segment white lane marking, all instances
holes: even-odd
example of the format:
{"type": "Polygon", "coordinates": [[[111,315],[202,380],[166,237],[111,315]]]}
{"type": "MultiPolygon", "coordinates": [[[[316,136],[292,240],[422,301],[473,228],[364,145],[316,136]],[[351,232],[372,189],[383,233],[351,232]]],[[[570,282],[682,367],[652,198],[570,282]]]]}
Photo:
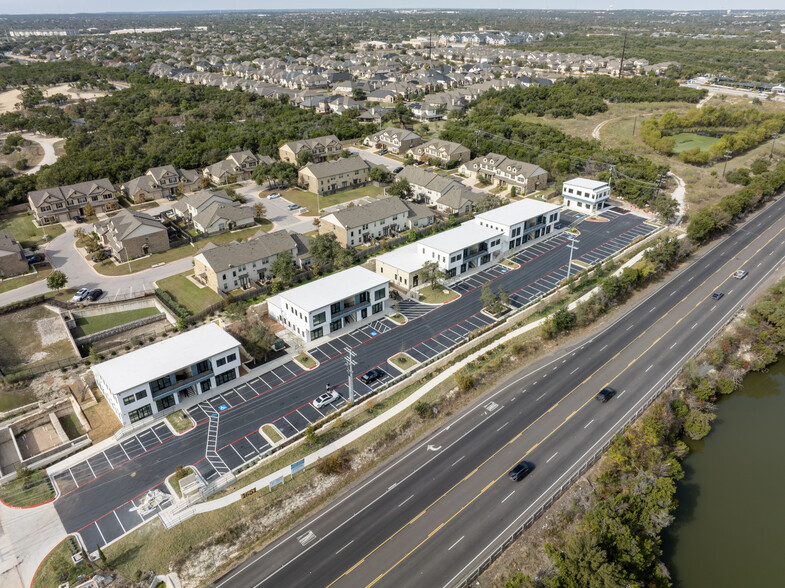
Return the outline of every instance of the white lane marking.
{"type": "Polygon", "coordinates": [[[654,312],[656,309],[656,307],[652,307],[654,308],[650,309],[649,313],[654,312]]]}
{"type": "Polygon", "coordinates": [[[625,330],[627,331],[631,330],[634,326],[635,325],[631,325],[625,330]]]}
{"type": "Polygon", "coordinates": [[[548,463],[559,453],[557,452],[553,454],[546,462],[547,463],[548,463]]]}
{"type": "Polygon", "coordinates": [[[646,374],[653,366],[653,364],[651,364],[645,371],[646,374]]]}
{"type": "Polygon", "coordinates": [[[713,311],[715,310],[717,305],[715,305],[709,310],[713,311]]]}
{"type": "Polygon", "coordinates": [[[501,431],[503,428],[509,424],[509,420],[508,422],[506,422],[497,429],[497,432],[501,431]]]}
{"type": "Polygon", "coordinates": [[[676,291],[674,291],[668,296],[672,296],[676,294],[676,291]]]}
{"type": "Polygon", "coordinates": [[[688,282],[690,282],[694,279],[694,275],[692,278],[691,276],[688,280],[688,282]]]}
{"type": "Polygon", "coordinates": [[[101,536],[102,539],[105,545],[106,545],[107,542],[100,528],[97,523],[98,522],[95,522],[93,523],[96,528],[101,536]]]}
{"type": "Polygon", "coordinates": [[[670,349],[672,349],[680,342],[678,341],[674,342],[669,348],[670,349]]]}
{"type": "Polygon", "coordinates": [[[584,426],[584,430],[585,429],[593,423],[595,419],[593,419],[590,421],[584,426]]]}
{"type": "Polygon", "coordinates": [[[316,538],[316,536],[312,530],[308,530],[307,533],[303,534],[297,538],[301,545],[305,546],[316,538]]]}
{"type": "Polygon", "coordinates": [[[455,466],[458,463],[462,460],[463,460],[465,456],[461,456],[460,458],[451,464],[451,467],[455,466]]]}
{"type": "Polygon", "coordinates": [[[626,391],[626,389],[622,391],[619,395],[621,397],[626,391]]]}
{"type": "Polygon", "coordinates": [[[569,374],[571,375],[575,374],[580,368],[581,367],[579,367],[575,369],[569,374]]]}
{"type": "Polygon", "coordinates": [[[695,328],[696,327],[698,323],[696,322],[691,328],[691,330],[695,328]]]}
{"type": "Polygon", "coordinates": [[[413,495],[412,495],[406,499],[401,503],[397,506],[400,508],[402,506],[412,498],[415,496],[413,495]]]}
{"type": "Polygon", "coordinates": [[[762,264],[762,262],[758,263],[756,267],[760,267],[762,264]]]}
{"type": "Polygon", "coordinates": [[[352,540],[336,552],[336,555],[351,545],[354,541],[355,540],[352,540]]]}
{"type": "Polygon", "coordinates": [[[538,401],[544,397],[547,393],[544,393],[535,400],[538,401]]]}
{"type": "Polygon", "coordinates": [[[607,348],[608,346],[607,344],[601,348],[600,351],[601,352],[607,348]]]}
{"type": "Polygon", "coordinates": [[[458,543],[460,543],[465,536],[460,537],[455,543],[448,548],[448,551],[455,547],[458,543]]]}
{"type": "Polygon", "coordinates": [[[728,293],[729,295],[732,294],[733,290],[732,288],[728,293]]]}
{"type": "Polygon", "coordinates": [[[127,532],[126,531],[125,527],[123,526],[121,521],[120,520],[118,515],[117,514],[116,510],[113,512],[118,522],[123,530],[123,533],[127,532]]]}
{"type": "Polygon", "coordinates": [[[515,492],[515,490],[514,490],[508,494],[501,502],[502,503],[503,503],[512,496],[515,492]]]}

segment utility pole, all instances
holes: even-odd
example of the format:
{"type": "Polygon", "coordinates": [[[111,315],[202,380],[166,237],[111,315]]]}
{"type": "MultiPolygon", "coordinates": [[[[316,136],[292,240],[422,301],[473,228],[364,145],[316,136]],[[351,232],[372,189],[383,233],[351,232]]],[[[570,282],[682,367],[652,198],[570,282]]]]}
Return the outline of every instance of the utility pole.
{"type": "Polygon", "coordinates": [[[624,60],[626,48],[627,33],[625,33],[624,37],[621,57],[620,62],[619,74],[618,77],[620,78],[622,77],[624,60]]]}
{"type": "Polygon", "coordinates": [[[356,364],[355,355],[351,347],[346,347],[347,354],[345,359],[348,375],[349,403],[353,404],[355,399],[354,396],[354,391],[353,382],[354,378],[353,373],[353,368],[356,364]]]}
{"type": "Polygon", "coordinates": [[[722,175],[724,179],[725,177],[725,173],[727,165],[728,159],[732,158],[733,152],[730,150],[726,150],[724,155],[725,161],[722,175]]]}
{"type": "Polygon", "coordinates": [[[633,128],[632,135],[635,136],[637,121],[637,115],[634,119],[634,124],[633,128]]]}
{"type": "Polygon", "coordinates": [[[777,138],[778,138],[778,134],[776,132],[773,136],[772,141],[770,153],[770,159],[774,158],[773,157],[773,152],[775,143],[777,138]]]}
{"type": "Polygon", "coordinates": [[[574,250],[575,246],[578,242],[576,237],[572,235],[569,235],[568,238],[570,241],[570,247],[569,245],[570,253],[570,258],[569,262],[568,267],[567,279],[569,279],[571,272],[571,268],[573,257],[574,250]]]}

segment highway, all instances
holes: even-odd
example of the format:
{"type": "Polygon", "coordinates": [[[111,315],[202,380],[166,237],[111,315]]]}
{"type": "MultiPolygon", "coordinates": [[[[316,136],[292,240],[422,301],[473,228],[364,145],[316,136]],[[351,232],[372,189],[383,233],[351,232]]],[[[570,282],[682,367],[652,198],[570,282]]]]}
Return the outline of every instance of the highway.
{"type": "Polygon", "coordinates": [[[620,313],[608,327],[580,338],[508,376],[494,390],[455,415],[433,434],[411,445],[331,503],[214,583],[214,587],[310,586],[456,586],[609,439],[679,371],[685,360],[701,348],[768,279],[785,258],[785,199],[780,199],[700,254],[660,284],[634,307],[620,313]],[[505,473],[524,457],[536,465],[534,472],[521,482],[512,482],[505,473]],[[605,385],[612,385],[618,392],[607,404],[598,403],[593,396],[605,385]],[[730,276],[740,267],[750,272],[745,280],[736,280],[730,276]],[[710,299],[715,289],[725,292],[720,301],[710,299]]]}

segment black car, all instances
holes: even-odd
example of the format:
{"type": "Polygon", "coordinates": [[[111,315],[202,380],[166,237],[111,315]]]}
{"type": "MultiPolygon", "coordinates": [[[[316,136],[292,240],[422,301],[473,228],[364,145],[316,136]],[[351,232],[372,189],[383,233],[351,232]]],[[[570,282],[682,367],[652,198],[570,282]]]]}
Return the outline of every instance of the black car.
{"type": "Polygon", "coordinates": [[[176,201],[176,198],[172,195],[168,195],[166,196],[167,200],[172,201],[176,201]]]}
{"type": "Polygon", "coordinates": [[[530,462],[526,461],[521,461],[508,473],[509,477],[514,481],[518,481],[524,478],[534,469],[534,465],[530,462]]]}
{"type": "Polygon", "coordinates": [[[97,288],[99,289],[94,289],[90,291],[87,297],[90,301],[97,301],[104,293],[103,289],[97,288]]]}
{"type": "Polygon", "coordinates": [[[604,404],[606,402],[616,394],[616,392],[613,388],[605,387],[596,395],[596,399],[604,404]]]}
{"type": "Polygon", "coordinates": [[[77,224],[80,224],[84,222],[84,219],[80,216],[77,215],[72,218],[77,224]]]}
{"type": "Polygon", "coordinates": [[[720,300],[724,295],[724,293],[720,291],[715,291],[711,296],[712,299],[715,300],[720,300]]]}
{"type": "Polygon", "coordinates": [[[376,367],[363,374],[360,378],[363,383],[369,384],[380,378],[382,378],[386,373],[376,367]]]}
{"type": "Polygon", "coordinates": [[[391,172],[396,174],[400,172],[404,169],[404,168],[400,166],[395,168],[391,172]]]}
{"type": "Polygon", "coordinates": [[[44,255],[42,254],[35,254],[27,258],[27,262],[32,264],[33,263],[38,263],[43,261],[44,259],[44,255]]]}

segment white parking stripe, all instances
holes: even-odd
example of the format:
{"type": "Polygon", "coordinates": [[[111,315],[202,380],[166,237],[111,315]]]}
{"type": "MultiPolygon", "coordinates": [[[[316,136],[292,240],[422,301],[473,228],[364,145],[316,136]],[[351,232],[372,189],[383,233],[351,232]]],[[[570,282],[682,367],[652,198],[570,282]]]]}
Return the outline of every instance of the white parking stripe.
{"type": "Polygon", "coordinates": [[[126,532],[126,530],[118,516],[115,509],[113,512],[124,533],[126,532]]]}
{"type": "Polygon", "coordinates": [[[107,542],[104,536],[97,523],[98,522],[93,522],[94,525],[98,531],[105,545],[106,545],[107,542]]]}
{"type": "Polygon", "coordinates": [[[88,466],[91,472],[94,477],[97,477],[89,462],[90,461],[85,460],[84,463],[86,463],[88,466]]]}
{"type": "Polygon", "coordinates": [[[240,458],[243,462],[245,461],[243,457],[239,452],[234,446],[234,444],[231,444],[230,446],[240,458]]]}
{"type": "Polygon", "coordinates": [[[298,408],[297,412],[307,421],[311,424],[312,424],[312,421],[309,419],[302,413],[301,413],[298,408]]]}

